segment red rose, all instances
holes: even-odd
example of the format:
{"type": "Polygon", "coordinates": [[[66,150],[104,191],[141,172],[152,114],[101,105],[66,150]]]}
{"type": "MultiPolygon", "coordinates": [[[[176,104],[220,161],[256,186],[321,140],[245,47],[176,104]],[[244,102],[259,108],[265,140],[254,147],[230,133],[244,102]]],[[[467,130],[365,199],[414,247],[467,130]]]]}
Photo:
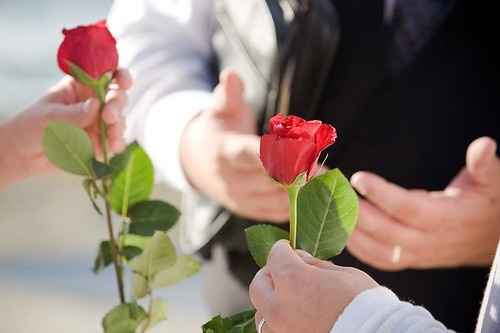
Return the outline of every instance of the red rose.
{"type": "Polygon", "coordinates": [[[58,64],[62,71],[72,76],[73,74],[70,69],[70,63],[76,65],[88,74],[91,78],[96,80],[102,77],[106,73],[110,72],[112,73],[117,69],[118,63],[118,55],[115,39],[106,26],[106,21],[101,21],[94,24],[86,26],[79,26],[73,29],[64,29],[63,33],[65,37],[58,51],[57,60],[58,58],[58,64]]]}
{"type": "Polygon", "coordinates": [[[317,166],[317,162],[321,152],[334,143],[337,137],[336,131],[334,127],[316,120],[308,121],[296,116],[286,116],[279,114],[270,119],[269,126],[269,133],[264,135],[261,139],[260,152],[260,158],[264,167],[270,176],[279,182],[286,185],[292,184],[299,175],[306,172],[307,180],[314,176],[317,166]]]}

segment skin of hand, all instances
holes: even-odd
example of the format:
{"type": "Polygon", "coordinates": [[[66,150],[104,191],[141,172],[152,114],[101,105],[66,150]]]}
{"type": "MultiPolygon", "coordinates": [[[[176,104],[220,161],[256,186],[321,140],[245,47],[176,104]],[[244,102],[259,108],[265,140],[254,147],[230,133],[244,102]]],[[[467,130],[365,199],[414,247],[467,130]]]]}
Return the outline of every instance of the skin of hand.
{"type": "MultiPolygon", "coordinates": [[[[43,132],[50,121],[61,121],[70,123],[84,129],[89,135],[95,147],[97,155],[101,152],[99,141],[99,103],[90,89],[77,82],[71,77],[67,76],[56,85],[42,98],[23,112],[0,124],[0,145],[2,153],[0,157],[0,188],[4,188],[11,184],[29,177],[54,171],[56,169],[48,160],[43,151],[42,142],[43,132]]],[[[109,148],[111,152],[118,152],[124,148],[123,133],[125,126],[125,121],[122,112],[127,102],[126,90],[132,86],[132,79],[129,72],[121,69],[116,72],[102,116],[108,127],[108,136],[109,148]]]]}
{"type": "Polygon", "coordinates": [[[264,317],[266,321],[263,329],[263,333],[329,333],[337,320],[346,307],[352,302],[355,297],[364,291],[379,286],[376,282],[365,273],[357,269],[337,266],[330,262],[318,260],[302,250],[294,251],[287,241],[282,240],[275,244],[270,252],[266,266],[258,272],[250,286],[250,299],[257,310],[256,319],[257,326],[264,317]]]}
{"type": "Polygon", "coordinates": [[[349,251],[360,260],[379,269],[392,271],[410,268],[424,269],[431,268],[469,266],[486,266],[491,264],[500,233],[500,159],[496,156],[497,143],[490,138],[482,137],[471,143],[466,153],[466,165],[444,191],[430,192],[422,190],[407,190],[389,182],[376,175],[365,172],[354,174],[351,180],[353,185],[364,198],[360,202],[360,212],[358,226],[348,245],[349,251]]]}
{"type": "Polygon", "coordinates": [[[269,221],[277,223],[288,221],[288,200],[287,195],[283,188],[266,174],[259,157],[259,151],[260,139],[257,135],[255,114],[245,102],[243,97],[244,89],[243,83],[236,73],[232,71],[225,71],[221,75],[219,84],[213,92],[215,102],[213,107],[201,113],[186,126],[181,141],[181,161],[186,175],[193,186],[238,215],[261,221],[269,221]]]}

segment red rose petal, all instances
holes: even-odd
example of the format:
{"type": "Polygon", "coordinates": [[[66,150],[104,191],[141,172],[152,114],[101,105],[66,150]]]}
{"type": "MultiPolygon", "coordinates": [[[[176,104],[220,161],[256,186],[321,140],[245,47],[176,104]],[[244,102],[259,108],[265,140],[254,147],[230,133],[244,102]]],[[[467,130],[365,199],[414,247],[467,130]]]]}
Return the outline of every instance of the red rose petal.
{"type": "Polygon", "coordinates": [[[57,58],[59,67],[66,73],[70,75],[69,63],[75,64],[83,70],[94,79],[98,79],[108,72],[115,72],[118,65],[118,52],[116,46],[116,41],[106,26],[105,21],[100,21],[95,24],[86,26],[80,26],[73,29],[64,29],[63,33],[65,37],[59,48],[57,58]]]}

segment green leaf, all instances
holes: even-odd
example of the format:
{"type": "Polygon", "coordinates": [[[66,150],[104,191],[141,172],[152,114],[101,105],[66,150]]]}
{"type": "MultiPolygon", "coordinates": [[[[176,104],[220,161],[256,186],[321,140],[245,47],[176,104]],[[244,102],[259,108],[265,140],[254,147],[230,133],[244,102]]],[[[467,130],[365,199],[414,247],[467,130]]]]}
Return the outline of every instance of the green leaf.
{"type": "Polygon", "coordinates": [[[231,324],[223,318],[220,315],[213,318],[202,326],[203,333],[227,333],[230,328],[229,325],[231,324]]]}
{"type": "Polygon", "coordinates": [[[167,287],[175,284],[194,275],[200,270],[201,266],[200,262],[196,260],[190,256],[178,256],[175,265],[170,268],[160,272],[155,276],[152,282],[151,287],[153,289],[157,289],[167,287]]]}
{"type": "Polygon", "coordinates": [[[156,274],[173,266],[176,261],[176,250],[173,244],[167,234],[163,232],[156,232],[152,238],[147,243],[141,255],[134,258],[129,264],[130,268],[136,273],[144,277],[151,281],[156,274]]]}
{"type": "Polygon", "coordinates": [[[96,201],[97,195],[97,191],[93,182],[92,179],[85,179],[82,184],[94,209],[99,215],[103,215],[102,211],[101,210],[96,201]]]}
{"type": "Polygon", "coordinates": [[[139,274],[135,273],[133,273],[132,280],[132,295],[133,293],[135,299],[138,300],[143,298],[148,295],[149,290],[148,281],[146,278],[139,274]]]}
{"type": "Polygon", "coordinates": [[[323,175],[314,178],[300,190],[298,200],[298,246],[312,255],[320,259],[328,259],[341,253],[345,246],[356,225],[358,216],[358,199],[356,194],[346,177],[337,169],[330,171],[323,175]]]}
{"type": "Polygon", "coordinates": [[[153,189],[154,175],[154,169],[151,161],[143,149],[139,145],[135,144],[129,148],[129,156],[123,169],[112,176],[112,184],[109,197],[111,205],[114,211],[122,215],[127,215],[128,207],[134,206],[137,203],[148,199],[153,189]]]}
{"type": "Polygon", "coordinates": [[[104,333],[135,333],[140,324],[147,318],[147,315],[143,308],[136,303],[128,303],[126,304],[122,304],[114,308],[109,312],[107,313],[102,322],[104,333]]]}
{"type": "Polygon", "coordinates": [[[113,262],[112,250],[110,241],[102,241],[99,246],[97,255],[96,256],[94,263],[93,272],[96,274],[100,273],[103,270],[113,262]]]}
{"type": "Polygon", "coordinates": [[[71,124],[62,122],[51,122],[44,131],[43,142],[44,151],[48,159],[56,166],[63,170],[74,174],[92,177],[91,162],[94,156],[92,143],[86,132],[79,128],[71,124]]]}
{"type": "Polygon", "coordinates": [[[135,247],[144,250],[147,244],[151,239],[151,237],[138,235],[131,234],[127,234],[125,235],[121,235],[121,238],[120,238],[124,245],[125,246],[135,247]]]}
{"type": "Polygon", "coordinates": [[[133,142],[126,147],[122,153],[116,154],[112,157],[110,161],[110,165],[113,170],[113,174],[117,174],[124,170],[127,165],[128,162],[132,151],[138,147],[138,143],[134,142],[133,142]]]}
{"type": "Polygon", "coordinates": [[[113,173],[113,169],[111,166],[96,160],[97,159],[93,158],[91,164],[95,175],[98,179],[109,176],[113,173]]]}
{"type": "Polygon", "coordinates": [[[149,330],[155,326],[159,323],[167,319],[166,312],[167,312],[167,308],[166,304],[163,300],[159,299],[154,299],[152,303],[151,312],[149,318],[144,321],[140,326],[144,325],[146,326],[144,331],[145,331],[149,330]]]}
{"type": "Polygon", "coordinates": [[[130,209],[128,215],[131,221],[129,232],[132,234],[136,234],[146,236],[152,236],[155,231],[167,231],[174,226],[180,216],[180,212],[173,206],[165,202],[156,200],[148,201],[139,202],[130,209]]]}
{"type": "Polygon", "coordinates": [[[151,238],[151,237],[130,234],[120,235],[120,241],[123,246],[122,254],[126,257],[127,260],[131,260],[142,253],[147,243],[151,238]]]}
{"type": "Polygon", "coordinates": [[[257,330],[255,326],[255,310],[248,310],[226,318],[218,316],[202,326],[203,333],[257,333],[257,330]]]}
{"type": "Polygon", "coordinates": [[[261,267],[266,265],[268,255],[273,245],[278,241],[282,239],[289,239],[289,233],[275,226],[267,225],[257,225],[246,229],[245,230],[248,247],[252,256],[257,264],[261,267]]]}
{"type": "Polygon", "coordinates": [[[140,255],[142,253],[142,249],[136,247],[130,246],[125,246],[122,250],[122,255],[127,259],[125,260],[129,261],[140,255]]]}

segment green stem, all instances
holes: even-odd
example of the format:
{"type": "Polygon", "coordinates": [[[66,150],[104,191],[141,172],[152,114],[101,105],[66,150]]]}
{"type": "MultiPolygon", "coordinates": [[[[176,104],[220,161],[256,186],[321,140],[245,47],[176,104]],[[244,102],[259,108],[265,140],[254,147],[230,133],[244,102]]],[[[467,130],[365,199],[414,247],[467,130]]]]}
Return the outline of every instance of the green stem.
{"type": "Polygon", "coordinates": [[[297,202],[300,186],[294,185],[290,185],[287,189],[289,200],[290,222],[290,243],[292,248],[296,249],[297,243],[297,202]]]}
{"type": "MultiPolygon", "coordinates": [[[[117,283],[119,297],[121,304],[125,304],[125,297],[123,277],[123,264],[120,247],[116,240],[113,228],[111,210],[107,197],[109,192],[108,178],[103,178],[102,183],[105,205],[107,225],[111,247],[113,262],[117,283]]],[[[106,87],[101,86],[96,87],[96,91],[100,104],[99,116],[100,118],[99,122],[100,130],[100,145],[102,150],[104,163],[109,164],[109,159],[107,146],[108,144],[107,131],[107,127],[102,118],[102,113],[105,106],[106,87]]]]}
{"type": "Polygon", "coordinates": [[[123,278],[122,262],[116,239],[115,238],[111,218],[111,212],[109,204],[108,205],[107,200],[105,204],[106,208],[106,216],[109,236],[110,238],[111,246],[113,261],[117,283],[118,288],[118,292],[121,304],[125,304],[125,298],[123,278]]]}
{"type": "Polygon", "coordinates": [[[153,296],[152,291],[150,288],[148,291],[149,298],[148,313],[148,318],[147,318],[145,323],[142,327],[141,329],[141,333],[145,333],[149,327],[149,324],[150,326],[152,320],[153,304],[153,296]]]}

